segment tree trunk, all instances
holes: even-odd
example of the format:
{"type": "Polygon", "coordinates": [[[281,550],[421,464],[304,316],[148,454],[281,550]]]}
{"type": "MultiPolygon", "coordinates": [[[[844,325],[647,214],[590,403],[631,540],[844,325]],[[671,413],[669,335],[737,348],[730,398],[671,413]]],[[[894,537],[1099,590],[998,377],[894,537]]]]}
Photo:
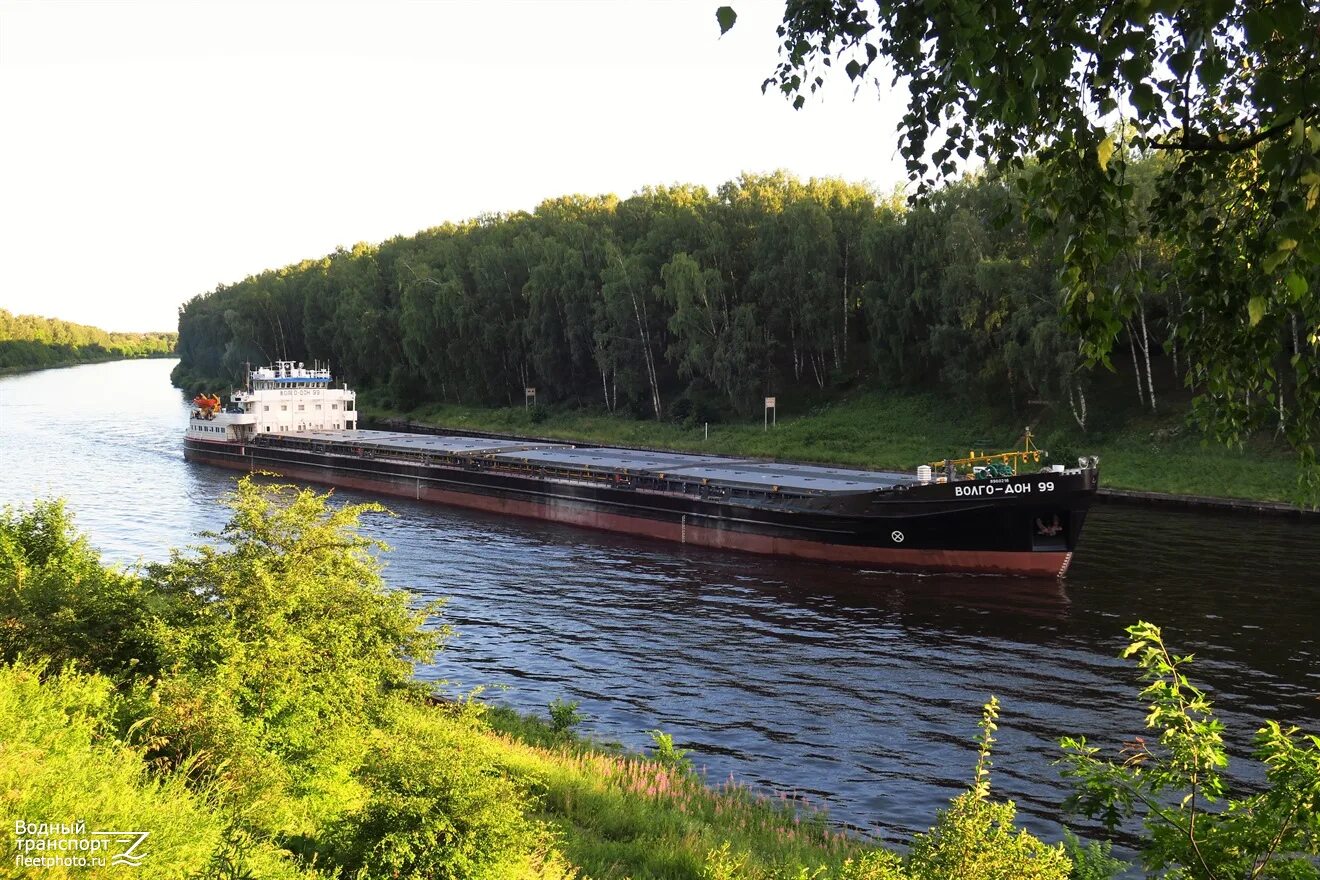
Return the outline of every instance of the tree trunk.
{"type": "MultiPolygon", "coordinates": [[[[1176,333],[1170,333],[1171,345],[1171,352],[1173,372],[1175,380],[1180,379],[1178,367],[1178,358],[1177,337],[1176,333]]],[[[1178,309],[1177,316],[1170,316],[1170,326],[1176,326],[1181,317],[1183,312],[1181,291],[1177,293],[1178,301],[1178,309]]]]}
{"type": "Polygon", "coordinates": [[[1143,305],[1140,309],[1140,314],[1142,334],[1142,347],[1145,363],[1147,385],[1152,413],[1156,411],[1156,399],[1153,384],[1153,377],[1151,369],[1150,345],[1145,314],[1143,305]]]}
{"type": "Polygon", "coordinates": [[[646,368],[651,391],[652,402],[656,419],[660,420],[662,416],[660,395],[658,387],[658,381],[651,348],[649,333],[646,327],[638,299],[635,292],[630,288],[630,294],[636,318],[643,347],[644,363],[646,368]]]}
{"type": "Polygon", "coordinates": [[[1087,415],[1086,402],[1083,390],[1077,386],[1077,397],[1080,401],[1080,407],[1074,399],[1073,386],[1072,382],[1068,382],[1068,390],[1070,407],[1075,420],[1084,433],[1086,426],[1087,415]]]}
{"type": "Polygon", "coordinates": [[[795,381],[801,379],[802,372],[802,368],[799,351],[797,346],[796,331],[791,320],[789,325],[790,333],[790,343],[791,347],[794,376],[795,381]]]}
{"type": "Polygon", "coordinates": [[[842,298],[843,311],[842,318],[842,347],[843,361],[847,360],[847,351],[850,307],[848,266],[850,245],[845,241],[843,260],[844,265],[842,298]]]}
{"type": "Polygon", "coordinates": [[[1278,425],[1276,429],[1276,437],[1283,435],[1286,429],[1286,423],[1284,401],[1284,397],[1282,383],[1280,382],[1277,390],[1278,418],[1278,425]]]}
{"type": "Polygon", "coordinates": [[[1136,338],[1130,321],[1125,321],[1125,326],[1128,332],[1130,352],[1131,353],[1138,394],[1139,403],[1144,408],[1146,400],[1143,385],[1142,373],[1139,364],[1137,350],[1138,347],[1136,338]]]}

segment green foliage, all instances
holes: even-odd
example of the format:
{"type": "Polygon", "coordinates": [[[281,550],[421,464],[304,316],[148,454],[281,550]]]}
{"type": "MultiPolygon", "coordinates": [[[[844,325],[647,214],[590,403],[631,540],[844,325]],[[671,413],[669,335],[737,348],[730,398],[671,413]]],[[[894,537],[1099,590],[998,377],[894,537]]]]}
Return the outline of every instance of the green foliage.
{"type": "Polygon", "coordinates": [[[84,668],[106,668],[116,679],[69,670],[42,683],[39,667],[0,666],[0,808],[28,811],[45,821],[101,817],[137,821],[164,847],[152,856],[151,876],[213,878],[353,877],[575,878],[580,864],[594,877],[695,876],[705,853],[723,838],[757,853],[749,863],[769,877],[807,865],[838,865],[863,849],[824,820],[731,784],[714,791],[686,770],[596,747],[544,722],[513,724],[471,702],[432,706],[411,676],[411,660],[427,655],[445,635],[381,582],[377,546],[357,533],[357,518],[371,509],[336,505],[327,497],[245,479],[231,499],[232,519],[210,542],[141,572],[96,571],[93,556],[55,503],[7,515],[1,523],[8,594],[0,629],[16,636],[7,648],[34,656],[49,652],[84,668]],[[32,599],[50,591],[77,612],[63,619],[32,599]],[[97,608],[119,613],[125,633],[101,630],[97,608]],[[535,743],[536,747],[495,732],[491,720],[535,743]],[[152,653],[128,650],[138,632],[152,653]],[[121,658],[155,657],[132,665],[121,658]]]}
{"type": "Polygon", "coordinates": [[[733,26],[736,22],[737,16],[736,12],[730,7],[726,6],[721,6],[716,11],[716,17],[722,33],[727,33],[733,26]]]}
{"type": "Polygon", "coordinates": [[[1276,420],[1304,461],[1313,461],[1320,423],[1320,301],[1315,292],[1320,272],[1320,96],[1313,87],[1320,8],[1300,0],[1266,3],[1243,0],[1193,4],[1086,0],[1049,6],[1018,0],[988,6],[968,3],[910,4],[862,0],[792,0],[778,29],[782,59],[763,87],[780,89],[797,107],[826,84],[824,67],[838,65],[854,83],[874,81],[885,95],[894,81],[907,83],[908,110],[899,123],[900,151],[921,194],[975,162],[1014,179],[1037,240],[1062,236],[1061,302],[1088,362],[1110,364],[1116,341],[1142,312],[1141,302],[1153,291],[1173,302],[1167,344],[1185,357],[1185,381],[1198,393],[1196,416],[1220,438],[1236,442],[1276,420]],[[1142,186],[1139,163],[1154,171],[1152,186],[1142,186]],[[1144,252],[1160,253],[1159,270],[1141,259],[1144,252]]]}
{"type": "MultiPolygon", "coordinates": [[[[8,816],[149,830],[152,877],[573,878],[579,866],[594,878],[699,876],[749,880],[922,880],[1016,878],[1102,880],[1122,869],[1105,844],[1048,846],[1014,825],[1014,806],[991,798],[991,755],[999,708],[993,697],[984,709],[972,789],[955,800],[905,858],[864,844],[831,827],[826,815],[731,784],[708,789],[669,735],[654,731],[654,757],[626,756],[572,736],[577,704],[556,700],[552,722],[519,720],[467,703],[433,706],[411,676],[411,663],[436,649],[446,632],[381,581],[377,545],[358,533],[358,518],[375,508],[332,504],[329,497],[246,479],[231,499],[232,519],[209,543],[137,573],[102,569],[57,503],[0,517],[5,664],[0,666],[0,806],[8,816]],[[58,675],[46,674],[50,657],[66,664],[58,675]]],[[[1265,784],[1238,798],[1227,790],[1222,730],[1204,694],[1191,685],[1157,629],[1143,622],[1130,629],[1159,741],[1133,740],[1115,763],[1082,740],[1066,740],[1065,776],[1076,784],[1075,806],[1114,823],[1139,815],[1148,829],[1142,853],[1149,869],[1187,878],[1313,878],[1320,841],[1320,738],[1270,722],[1256,736],[1265,784]]]]}
{"type": "Polygon", "coordinates": [[[884,850],[873,850],[843,861],[836,873],[830,876],[835,880],[905,880],[901,858],[898,854],[884,850]]]}
{"type": "Polygon", "coordinates": [[[153,691],[152,732],[164,741],[159,754],[175,763],[200,758],[245,807],[245,826],[258,834],[304,838],[299,852],[321,853],[317,839],[370,799],[374,782],[367,749],[397,702],[419,700],[422,688],[412,678],[413,661],[427,661],[448,631],[428,625],[434,606],[412,609],[407,593],[386,589],[376,555],[384,547],[357,532],[360,516],[381,511],[377,505],[336,505],[330,496],[245,478],[227,501],[234,514],[210,544],[172,555],[168,563],[148,568],[147,578],[158,592],[192,602],[188,623],[163,632],[167,671],[153,691]]]}
{"type": "Polygon", "coordinates": [[[412,663],[428,661],[447,630],[423,628],[434,608],[411,609],[408,594],[386,589],[374,554],[384,546],[357,533],[359,517],[382,509],[377,505],[332,505],[329,496],[287,485],[262,484],[246,477],[227,501],[234,515],[222,531],[205,536],[217,541],[188,553],[175,552],[168,563],[149,567],[147,577],[157,592],[192,604],[188,626],[172,628],[162,636],[168,674],[162,688],[188,693],[229,721],[204,713],[163,711],[158,722],[176,745],[222,754],[250,738],[236,734],[235,726],[246,728],[262,755],[268,750],[291,762],[308,761],[324,741],[326,730],[372,718],[393,693],[413,691],[412,663]]]}
{"type": "Polygon", "coordinates": [[[1125,862],[1112,856],[1112,841],[1092,841],[1086,844],[1070,830],[1065,828],[1063,842],[1064,850],[1073,865],[1069,880],[1110,880],[1131,867],[1125,862]]]}
{"type": "Polygon", "coordinates": [[[672,735],[657,729],[648,732],[653,742],[652,757],[662,765],[687,772],[692,770],[691,762],[688,757],[689,751],[675,746],[672,735]]]}
{"type": "Polygon", "coordinates": [[[1014,827],[1015,808],[1011,802],[993,803],[970,792],[956,797],[949,809],[941,812],[934,828],[915,840],[906,862],[906,870],[911,877],[929,880],[957,877],[966,880],[1066,880],[1070,875],[1071,863],[1061,847],[1047,845],[1025,831],[1014,827]]]}
{"type": "Polygon", "coordinates": [[[1169,876],[1222,880],[1226,878],[1287,877],[1320,877],[1315,858],[1320,850],[1320,738],[1270,721],[1257,732],[1255,757],[1263,764],[1265,786],[1257,792],[1231,797],[1222,772],[1229,762],[1219,722],[1206,695],[1190,683],[1183,670],[1192,658],[1168,651],[1159,628],[1141,621],[1127,630],[1132,640],[1122,656],[1136,658],[1146,685],[1140,696],[1150,701],[1147,728],[1158,733],[1155,743],[1138,736],[1125,745],[1115,760],[1082,738],[1062,738],[1064,775],[1075,787],[1068,807],[1113,827],[1128,817],[1140,817],[1146,830],[1141,856],[1149,871],[1170,871],[1169,876]]]}
{"type": "Polygon", "coordinates": [[[13,370],[36,369],[115,359],[168,356],[174,352],[177,337],[176,333],[111,333],[95,327],[29,315],[14,315],[0,308],[0,373],[13,370]]]}
{"type": "Polygon", "coordinates": [[[955,798],[948,810],[942,812],[930,832],[917,836],[905,861],[905,871],[915,880],[938,880],[955,877],[965,880],[1066,880],[1073,866],[1061,846],[1049,846],[1022,829],[1014,827],[1015,808],[1012,802],[995,803],[990,800],[990,774],[993,733],[997,729],[998,701],[993,695],[984,707],[980,727],[982,732],[971,790],[955,798]]]}
{"type": "Polygon", "coordinates": [[[538,830],[525,813],[528,791],[499,770],[497,747],[476,727],[439,718],[426,707],[394,705],[381,727],[372,733],[358,778],[370,793],[362,806],[340,818],[328,836],[330,861],[358,879],[395,878],[402,880],[437,880],[441,878],[504,878],[512,875],[541,840],[538,830]]]}
{"type": "MultiPolygon", "coordinates": [[[[1320,410],[1308,409],[1306,337],[1317,323],[1302,314],[1266,312],[1249,328],[1247,307],[1198,318],[1198,298],[1225,289],[1182,278],[1176,242],[1155,228],[1168,159],[1135,151],[1120,138],[1106,167],[1124,175],[1124,215],[1112,236],[1127,243],[1091,259],[1085,276],[1103,300],[1121,294],[1121,308],[1105,320],[1104,358],[1124,375],[1110,377],[1090,367],[1102,350],[1076,309],[1093,300],[1071,292],[1081,233],[1066,221],[1036,217],[1049,202],[1036,189],[1051,184],[1038,164],[968,176],[907,207],[900,193],[885,195],[837,180],[796,180],[784,172],[742,176],[712,191],[692,186],[647,188],[627,198],[577,196],[548,200],[533,212],[484,217],[258,274],[192,299],[181,309],[176,384],[194,391],[239,381],[245,363],[284,358],[325,361],[375,404],[402,411],[435,404],[522,407],[525,387],[536,387],[538,405],[521,420],[525,429],[554,421],[556,411],[581,409],[693,425],[755,415],[765,394],[820,404],[859,381],[920,391],[1024,421],[1072,425],[1085,436],[1108,414],[1134,408],[1186,414],[1188,396],[1175,389],[1185,381],[1214,408],[1250,404],[1249,432],[1267,430],[1300,445],[1320,410]],[[1203,369],[1203,344],[1183,331],[1194,321],[1202,337],[1223,322],[1272,337],[1258,353],[1282,384],[1224,398],[1220,380],[1203,369]],[[1110,385],[1136,390],[1135,398],[1105,393],[1110,385]]],[[[1079,171],[1078,205],[1104,204],[1106,196],[1079,171]]],[[[1320,285],[1299,276],[1287,295],[1309,297],[1320,285]]]]}
{"type": "Polygon", "coordinates": [[[1074,380],[1076,340],[1061,331],[1051,295],[1056,255],[1027,243],[1021,220],[998,231],[990,226],[1019,196],[1002,182],[982,181],[963,187],[928,212],[905,215],[897,198],[881,200],[867,187],[831,180],[800,181],[778,172],[743,176],[712,193],[692,185],[646,189],[626,199],[574,197],[545,201],[534,213],[490,217],[263,273],[189,301],[181,311],[177,383],[189,388],[235,380],[246,361],[319,358],[381,402],[401,410],[432,401],[521,405],[526,385],[539,389],[533,420],[546,419],[542,405],[562,403],[700,424],[727,412],[756,413],[762,395],[800,387],[820,391],[878,368],[883,381],[930,385],[932,373],[960,397],[998,394],[1007,408],[1062,391],[1074,380]]]}
{"type": "MultiPolygon", "coordinates": [[[[898,854],[884,850],[872,850],[846,859],[832,869],[828,866],[820,866],[814,869],[801,866],[796,872],[788,871],[776,875],[787,880],[869,880],[911,880],[902,867],[903,860],[898,854]]],[[[727,841],[716,849],[710,850],[702,867],[701,880],[746,880],[750,877],[770,876],[749,872],[748,865],[749,855],[733,853],[727,841]]]]}
{"type": "Polygon", "coordinates": [[[729,843],[725,842],[719,848],[711,850],[707,855],[702,872],[702,880],[740,880],[745,874],[746,866],[748,858],[746,854],[736,854],[731,852],[729,843]]]}
{"type": "Polygon", "coordinates": [[[73,662],[85,670],[97,670],[115,676],[129,671],[151,676],[159,671],[159,647],[153,621],[167,610],[168,601],[152,593],[135,575],[102,567],[97,553],[72,531],[70,515],[60,501],[42,501],[25,510],[7,508],[0,512],[0,661],[13,662],[20,654],[47,658],[53,665],[73,662]]]}
{"type": "MultiPolygon", "coordinates": [[[[32,824],[85,822],[85,830],[147,830],[151,835],[140,845],[144,868],[152,877],[184,879],[203,876],[200,870],[221,856],[226,833],[225,816],[215,810],[221,795],[211,784],[189,785],[185,773],[158,778],[150,772],[143,746],[127,744],[114,732],[122,707],[112,682],[101,675],[80,673],[67,666],[60,674],[49,674],[43,665],[21,662],[0,667],[0,815],[6,817],[10,835],[17,820],[32,824]]],[[[275,849],[265,844],[249,846],[243,855],[230,853],[232,864],[270,878],[301,876],[275,849]]],[[[108,869],[50,866],[12,869],[17,875],[62,878],[106,875],[108,869]]],[[[14,865],[12,847],[7,847],[6,865],[14,865]]],[[[52,838],[79,836],[55,833],[52,838]]]]}
{"type": "MultiPolygon", "coordinates": [[[[832,866],[825,865],[777,875],[811,880],[1016,880],[1067,880],[1075,876],[1073,863],[1061,845],[1049,846],[1014,824],[1015,808],[1012,802],[994,803],[990,798],[991,753],[998,714],[998,701],[993,695],[983,708],[972,789],[954,798],[949,808],[940,812],[931,831],[916,836],[906,857],[878,849],[858,854],[832,866]]],[[[702,875],[705,880],[749,880],[766,875],[748,869],[748,856],[734,851],[727,842],[707,853],[702,875]]],[[[1087,862],[1087,868],[1103,863],[1087,862]]]]}
{"type": "Polygon", "coordinates": [[[557,698],[549,704],[548,708],[552,731],[557,734],[562,734],[570,732],[586,718],[579,710],[579,702],[557,698]]]}

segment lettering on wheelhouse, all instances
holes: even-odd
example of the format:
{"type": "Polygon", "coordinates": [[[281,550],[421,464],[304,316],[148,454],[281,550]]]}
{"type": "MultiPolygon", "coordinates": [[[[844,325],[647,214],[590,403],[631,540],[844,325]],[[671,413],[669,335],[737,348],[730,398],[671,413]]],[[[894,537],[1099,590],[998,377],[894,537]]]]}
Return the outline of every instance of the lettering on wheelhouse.
{"type": "Polygon", "coordinates": [[[954,497],[974,497],[1015,496],[1052,493],[1056,491],[1056,483],[1050,479],[1032,482],[1010,483],[997,484],[993,483],[976,483],[968,485],[954,485],[954,497]]]}

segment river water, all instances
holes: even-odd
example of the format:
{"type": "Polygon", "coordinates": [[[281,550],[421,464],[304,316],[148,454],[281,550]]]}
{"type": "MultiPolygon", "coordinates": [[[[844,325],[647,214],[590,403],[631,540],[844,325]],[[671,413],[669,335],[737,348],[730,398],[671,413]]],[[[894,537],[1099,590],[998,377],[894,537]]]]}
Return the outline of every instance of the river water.
{"type": "MultiPolygon", "coordinates": [[[[730,554],[388,499],[397,517],[371,520],[369,530],[389,543],[387,579],[429,598],[448,597],[447,617],[459,634],[434,667],[418,671],[456,693],[484,684],[491,699],[541,714],[553,698],[580,700],[588,733],[641,749],[653,728],[670,732],[715,782],[730,777],[773,793],[795,793],[829,810],[833,818],[894,842],[930,825],[936,810],[971,781],[979,706],[993,693],[1003,704],[993,778],[998,794],[1016,799],[1025,825],[1057,839],[1063,789],[1053,762],[1059,735],[1080,734],[1110,746],[1140,732],[1143,715],[1132,667],[1117,659],[1125,626],[1142,618],[1161,624],[1175,649],[1197,654],[1193,677],[1208,688],[1229,728],[1231,751],[1244,756],[1260,719],[1275,718],[1320,731],[1320,530],[1313,522],[1101,506],[1092,513],[1068,579],[1040,582],[991,577],[901,575],[730,554]]],[[[124,564],[159,559],[225,520],[219,500],[234,483],[235,473],[182,460],[187,405],[167,379],[174,360],[116,362],[0,378],[0,503],[26,503],[37,497],[65,497],[79,525],[108,559],[124,564]]]]}

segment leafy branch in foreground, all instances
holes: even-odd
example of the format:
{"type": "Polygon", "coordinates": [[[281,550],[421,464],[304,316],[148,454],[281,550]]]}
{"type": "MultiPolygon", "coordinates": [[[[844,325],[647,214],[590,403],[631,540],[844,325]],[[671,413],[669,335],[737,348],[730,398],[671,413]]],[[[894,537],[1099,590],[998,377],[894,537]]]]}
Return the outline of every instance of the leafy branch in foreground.
{"type": "MultiPolygon", "coordinates": [[[[1220,438],[1235,443],[1277,419],[1303,462],[1313,462],[1320,435],[1320,94],[1320,5],[1302,0],[1217,0],[1200,3],[1141,0],[1101,0],[898,3],[887,0],[789,0],[778,33],[781,60],[762,86],[779,90],[798,107],[827,83],[827,68],[841,69],[855,86],[874,85],[881,96],[907,91],[907,111],[898,122],[899,150],[919,194],[978,164],[998,172],[1020,171],[1034,227],[1043,235],[1066,234],[1060,283],[1063,311],[1076,325],[1088,363],[1107,363],[1142,291],[1153,285],[1179,302],[1169,343],[1185,356],[1185,382],[1198,394],[1196,417],[1220,438]],[[1144,236],[1166,243],[1171,270],[1157,274],[1138,269],[1117,285],[1106,277],[1105,267],[1134,253],[1144,236]],[[1159,156],[1155,198],[1143,227],[1134,221],[1142,195],[1129,176],[1127,155],[1159,156]]],[[[734,26],[732,9],[717,14],[722,30],[734,26]]]]}
{"type": "Polygon", "coordinates": [[[1151,703],[1145,726],[1159,734],[1153,743],[1139,736],[1124,744],[1117,758],[1108,758],[1083,738],[1062,738],[1064,775],[1075,786],[1066,806],[1089,817],[1102,819],[1111,830],[1128,818],[1140,817],[1147,833],[1142,843],[1142,857],[1149,871],[1169,870],[1168,876],[1210,880],[1320,877],[1315,858],[1320,852],[1320,737],[1269,720],[1255,735],[1255,756],[1264,766],[1264,789],[1237,797],[1231,796],[1223,773],[1228,763],[1221,724],[1204,692],[1190,683],[1183,670],[1193,657],[1175,655],[1166,647],[1159,627],[1141,621],[1127,630],[1132,640],[1122,656],[1136,658],[1146,685],[1140,695],[1151,703]]]}

